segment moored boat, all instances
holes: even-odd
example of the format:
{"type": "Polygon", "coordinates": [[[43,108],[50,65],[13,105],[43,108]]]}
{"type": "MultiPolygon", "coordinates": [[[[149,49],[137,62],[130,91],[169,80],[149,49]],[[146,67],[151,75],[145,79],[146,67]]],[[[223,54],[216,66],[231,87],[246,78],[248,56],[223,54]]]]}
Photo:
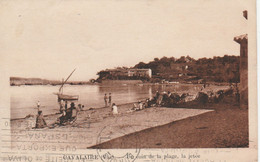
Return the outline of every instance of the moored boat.
{"type": "Polygon", "coordinates": [[[58,97],[58,101],[65,100],[63,101],[68,100],[78,100],[79,96],[77,95],[67,95],[63,94],[55,93],[58,97]]]}
{"type": "Polygon", "coordinates": [[[70,75],[69,75],[65,81],[63,81],[61,87],[59,88],[59,92],[57,93],[53,93],[58,96],[58,102],[60,102],[62,100],[66,101],[71,100],[78,100],[79,98],[79,96],[77,95],[71,95],[63,94],[63,87],[64,85],[76,69],[74,69],[70,75]]]}

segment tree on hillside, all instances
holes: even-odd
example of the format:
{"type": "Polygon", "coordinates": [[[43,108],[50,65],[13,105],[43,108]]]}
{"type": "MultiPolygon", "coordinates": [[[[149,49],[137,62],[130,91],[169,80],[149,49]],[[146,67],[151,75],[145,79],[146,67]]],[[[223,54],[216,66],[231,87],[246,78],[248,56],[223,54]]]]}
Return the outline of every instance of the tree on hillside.
{"type": "Polygon", "coordinates": [[[157,62],[159,61],[159,58],[154,58],[154,61],[157,62]]]}
{"type": "MultiPolygon", "coordinates": [[[[192,78],[198,79],[204,79],[208,81],[223,82],[239,82],[239,70],[240,56],[232,56],[226,55],[222,57],[216,56],[212,58],[208,58],[204,57],[197,60],[192,58],[189,56],[182,56],[178,59],[173,57],[167,58],[169,57],[156,58],[148,63],[140,62],[133,67],[142,69],[147,68],[152,69],[152,76],[158,79],[166,79],[182,81],[188,80],[192,78]],[[180,78],[179,74],[183,75],[180,78]]],[[[106,79],[113,79],[116,77],[111,77],[106,71],[102,71],[97,74],[100,75],[99,79],[103,78],[106,79]]],[[[123,77],[124,78],[118,77],[121,79],[128,79],[123,77]]],[[[154,79],[151,80],[155,81],[154,79]]],[[[130,78],[133,79],[135,78],[130,78]]]]}
{"type": "Polygon", "coordinates": [[[133,67],[137,68],[141,68],[139,69],[147,68],[147,64],[146,64],[143,62],[139,62],[138,64],[133,67]]]}

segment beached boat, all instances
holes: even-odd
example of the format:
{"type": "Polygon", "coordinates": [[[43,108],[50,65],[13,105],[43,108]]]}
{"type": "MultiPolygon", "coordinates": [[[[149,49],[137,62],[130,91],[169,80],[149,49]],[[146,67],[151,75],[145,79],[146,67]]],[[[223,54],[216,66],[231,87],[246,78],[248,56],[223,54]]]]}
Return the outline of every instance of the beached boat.
{"type": "Polygon", "coordinates": [[[67,100],[78,100],[79,96],[77,95],[73,95],[63,94],[63,87],[64,85],[76,69],[74,69],[70,75],[69,75],[65,81],[63,81],[61,87],[59,88],[59,92],[57,93],[53,93],[58,96],[58,101],[60,102],[62,100],[66,101],[67,100]]]}
{"type": "Polygon", "coordinates": [[[58,101],[65,100],[63,101],[68,100],[78,100],[79,96],[77,95],[68,95],[57,93],[53,93],[56,94],[58,97],[58,101]]]}

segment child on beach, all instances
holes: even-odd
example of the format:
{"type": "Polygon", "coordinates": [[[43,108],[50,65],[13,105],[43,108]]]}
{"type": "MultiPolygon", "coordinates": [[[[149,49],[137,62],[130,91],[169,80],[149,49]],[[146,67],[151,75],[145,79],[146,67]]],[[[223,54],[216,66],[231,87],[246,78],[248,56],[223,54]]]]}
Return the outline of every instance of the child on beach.
{"type": "Polygon", "coordinates": [[[44,118],[42,114],[42,111],[38,111],[38,114],[36,120],[36,124],[35,128],[43,128],[47,126],[47,125],[44,118]]]}
{"type": "Polygon", "coordinates": [[[113,103],[112,106],[112,113],[114,114],[118,114],[118,109],[115,103],[113,103]]]}
{"type": "Polygon", "coordinates": [[[144,109],[143,108],[143,104],[139,99],[138,104],[139,111],[140,110],[144,109]]]}

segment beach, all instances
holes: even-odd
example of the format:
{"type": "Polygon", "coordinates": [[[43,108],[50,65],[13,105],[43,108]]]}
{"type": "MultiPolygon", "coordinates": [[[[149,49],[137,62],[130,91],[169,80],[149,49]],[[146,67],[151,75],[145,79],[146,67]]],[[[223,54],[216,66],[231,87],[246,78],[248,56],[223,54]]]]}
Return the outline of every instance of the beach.
{"type": "Polygon", "coordinates": [[[11,122],[12,144],[12,148],[21,149],[21,146],[29,148],[33,145],[37,145],[37,148],[41,148],[45,145],[49,143],[57,144],[57,148],[69,146],[69,147],[77,149],[82,149],[91,147],[97,144],[105,142],[115,138],[121,137],[128,134],[143,130],[145,129],[162,125],[175,121],[205,113],[212,111],[213,110],[201,109],[170,108],[160,107],[156,107],[148,108],[140,111],[128,112],[133,107],[133,103],[118,106],[119,114],[115,115],[111,115],[111,107],[80,111],[76,122],[70,125],[53,127],[51,126],[57,119],[59,115],[49,115],[44,118],[50,128],[38,129],[32,129],[35,125],[35,117],[32,117],[24,119],[12,120],[11,122]]]}
{"type": "MultiPolygon", "coordinates": [[[[73,123],[62,126],[57,124],[57,120],[61,114],[52,114],[44,115],[48,127],[41,129],[35,129],[36,119],[36,115],[31,115],[22,119],[11,119],[11,129],[12,139],[11,148],[20,150],[33,149],[38,149],[58,151],[64,149],[71,149],[73,150],[91,148],[133,148],[137,147],[146,148],[176,148],[223,147],[244,147],[248,146],[248,126],[247,111],[240,110],[238,105],[233,97],[225,97],[222,103],[210,103],[202,104],[198,102],[186,102],[174,108],[160,107],[156,106],[137,111],[132,109],[137,102],[126,103],[117,105],[119,114],[112,114],[112,107],[86,107],[78,113],[77,120],[73,123]],[[207,142],[200,142],[203,137],[207,142]],[[226,130],[232,130],[228,135],[226,130]],[[238,139],[230,142],[230,139],[238,139]],[[53,147],[49,147],[50,142],[53,147]]],[[[217,92],[222,87],[216,87],[211,86],[199,91],[206,93],[209,91],[217,92]]],[[[191,98],[195,99],[196,95],[194,90],[194,95],[186,98],[191,98]]]]}

